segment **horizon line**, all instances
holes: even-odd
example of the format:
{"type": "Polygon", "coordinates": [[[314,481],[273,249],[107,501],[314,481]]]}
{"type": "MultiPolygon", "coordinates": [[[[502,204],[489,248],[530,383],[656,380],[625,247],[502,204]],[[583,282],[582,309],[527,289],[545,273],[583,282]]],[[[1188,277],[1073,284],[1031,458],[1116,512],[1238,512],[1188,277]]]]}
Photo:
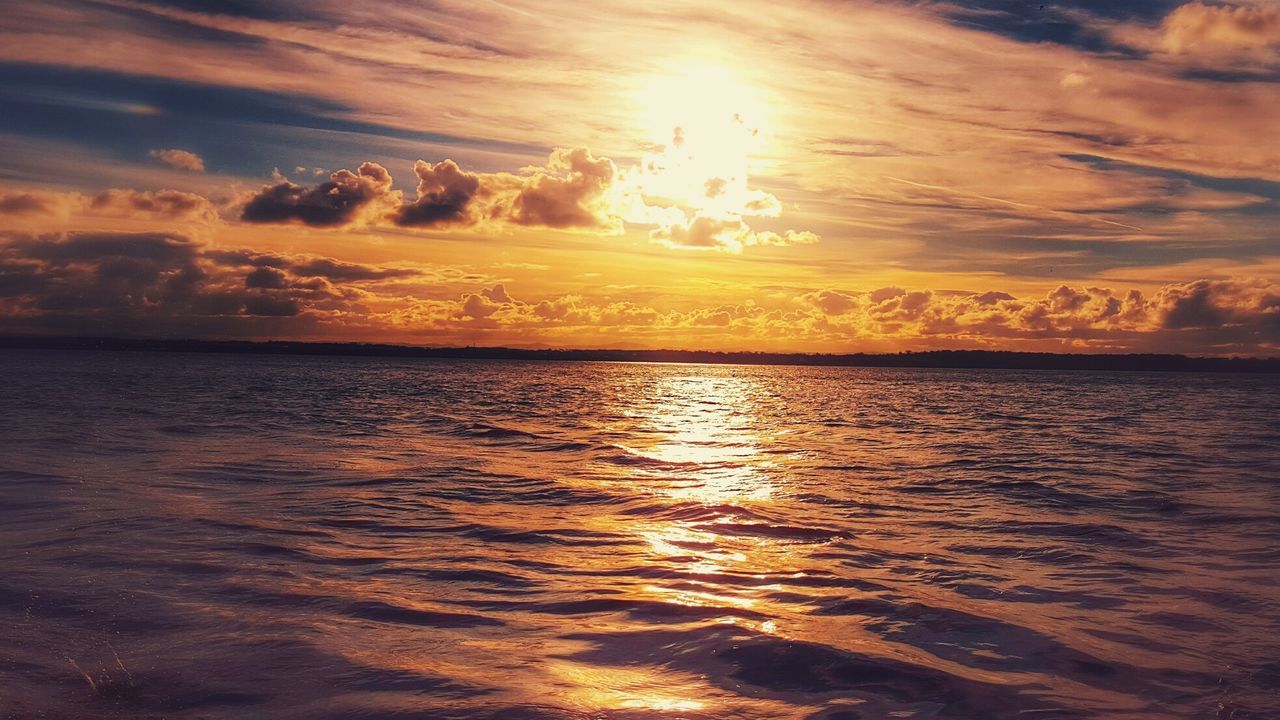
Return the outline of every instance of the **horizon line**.
{"type": "Polygon", "coordinates": [[[1069,370],[1171,372],[1241,372],[1280,373],[1280,356],[1193,356],[1171,353],[1067,353],[998,349],[937,349],[890,352],[797,352],[659,349],[577,348],[525,348],[502,346],[431,346],[359,341],[266,340],[0,334],[0,349],[82,350],[281,355],[347,356],[495,360],[576,361],[837,367],[887,367],[948,369],[1069,370]]]}

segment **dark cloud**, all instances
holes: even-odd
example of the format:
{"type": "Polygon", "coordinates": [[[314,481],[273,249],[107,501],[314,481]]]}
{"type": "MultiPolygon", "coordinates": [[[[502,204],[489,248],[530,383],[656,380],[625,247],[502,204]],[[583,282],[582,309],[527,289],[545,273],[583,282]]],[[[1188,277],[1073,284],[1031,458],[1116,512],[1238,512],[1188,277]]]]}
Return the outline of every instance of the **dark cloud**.
{"type": "Polygon", "coordinates": [[[257,267],[245,277],[245,288],[254,288],[279,289],[287,286],[288,282],[287,276],[281,271],[271,267],[257,267]]]}
{"type": "Polygon", "coordinates": [[[176,327],[185,322],[200,328],[209,318],[220,318],[219,327],[230,328],[237,318],[295,318],[311,326],[327,317],[361,312],[362,302],[369,294],[358,284],[418,275],[418,270],[347,263],[327,258],[289,256],[232,249],[213,249],[175,233],[131,233],[75,232],[62,234],[10,236],[0,242],[0,313],[8,317],[3,326],[42,329],[77,327],[95,319],[101,326],[99,330],[135,334],[176,327]]]}
{"type": "Polygon", "coordinates": [[[400,205],[400,193],[391,190],[392,178],[386,169],[377,163],[364,162],[355,173],[345,169],[333,173],[328,181],[313,187],[303,187],[288,181],[265,187],[250,198],[243,208],[241,220],[255,223],[282,223],[296,221],[306,225],[321,227],[338,227],[379,222],[385,218],[400,205]]]}
{"type": "Polygon", "coordinates": [[[1167,298],[1168,305],[1165,309],[1163,321],[1165,326],[1172,329],[1201,328],[1221,325],[1227,317],[1227,311],[1213,303],[1213,295],[1208,285],[1201,285],[1173,294],[1167,298]]]}
{"type": "Polygon", "coordinates": [[[0,260],[0,298],[5,298],[42,293],[46,287],[46,278],[41,274],[39,264],[20,260],[0,260]]]}
{"type": "Polygon", "coordinates": [[[254,295],[246,298],[244,302],[244,314],[258,316],[288,317],[297,315],[301,310],[301,306],[297,299],[268,295],[254,295]]]}
{"type": "Polygon", "coordinates": [[[54,207],[49,197],[23,192],[0,194],[0,214],[22,215],[27,214],[44,214],[52,211],[54,207]]]}
{"type": "MultiPolygon", "coordinates": [[[[202,256],[219,264],[231,267],[252,267],[261,270],[290,270],[295,276],[308,277],[317,277],[336,282],[367,282],[414,277],[423,274],[419,270],[412,268],[386,267],[341,261],[330,258],[318,257],[299,258],[270,253],[262,253],[246,250],[207,249],[202,256]]],[[[267,274],[261,274],[259,278],[265,278],[267,274]]]]}
{"type": "Polygon", "coordinates": [[[319,276],[336,282],[348,282],[371,281],[411,277],[420,274],[420,271],[409,268],[387,268],[339,261],[328,258],[318,258],[302,262],[295,262],[289,266],[295,274],[303,276],[319,276]]]}
{"type": "Polygon", "coordinates": [[[169,233],[71,233],[64,237],[46,236],[22,238],[12,243],[11,248],[27,258],[47,261],[56,266],[107,260],[137,260],[163,265],[171,265],[192,260],[198,254],[198,246],[183,236],[169,233]]]}
{"type": "Polygon", "coordinates": [[[73,233],[66,236],[21,237],[0,249],[0,258],[9,268],[6,296],[18,299],[18,309],[60,312],[120,312],[134,310],[143,312],[186,299],[205,275],[195,262],[198,252],[195,245],[181,236],[158,233],[128,234],[106,233],[73,233]]]}
{"type": "Polygon", "coordinates": [[[230,266],[243,266],[286,268],[293,262],[290,258],[278,254],[257,252],[249,250],[238,249],[234,250],[214,249],[205,250],[204,255],[215,262],[230,266]]]}
{"type": "Polygon", "coordinates": [[[1275,332],[1280,326],[1280,289],[1267,283],[1232,280],[1199,280],[1193,282],[1166,286],[1152,299],[1163,327],[1170,329],[1213,329],[1227,326],[1256,325],[1259,318],[1270,319],[1269,328],[1274,334],[1269,338],[1273,341],[1280,340],[1280,333],[1275,332]]]}
{"type": "Polygon", "coordinates": [[[481,188],[481,180],[478,175],[462,171],[454,161],[447,159],[434,164],[420,160],[415,163],[414,171],[418,178],[417,199],[402,206],[394,219],[397,224],[405,226],[431,226],[474,222],[475,218],[468,213],[468,207],[481,188]]]}
{"type": "Polygon", "coordinates": [[[286,180],[263,188],[247,200],[240,217],[247,222],[262,223],[298,222],[317,227],[344,227],[362,225],[392,225],[404,227],[428,227],[472,225],[483,220],[562,229],[577,228],[616,230],[622,223],[609,206],[608,195],[617,177],[617,169],[609,158],[596,158],[585,147],[552,151],[546,166],[526,169],[523,175],[500,173],[481,174],[464,171],[451,159],[433,163],[418,160],[414,168],[418,180],[416,199],[406,202],[401,191],[392,189],[392,177],[384,167],[372,162],[363,163],[355,174],[345,169],[334,173],[327,182],[309,188],[286,180]]]}

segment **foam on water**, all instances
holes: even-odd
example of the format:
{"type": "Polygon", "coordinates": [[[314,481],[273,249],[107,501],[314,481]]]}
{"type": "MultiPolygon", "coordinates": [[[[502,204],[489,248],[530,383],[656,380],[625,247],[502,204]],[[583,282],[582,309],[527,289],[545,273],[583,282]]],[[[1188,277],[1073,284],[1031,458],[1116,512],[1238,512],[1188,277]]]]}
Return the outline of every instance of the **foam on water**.
{"type": "Polygon", "coordinates": [[[637,719],[642,718],[1274,718],[1280,708],[1280,386],[1264,376],[481,362],[12,351],[0,353],[0,629],[0,717],[637,719]]]}

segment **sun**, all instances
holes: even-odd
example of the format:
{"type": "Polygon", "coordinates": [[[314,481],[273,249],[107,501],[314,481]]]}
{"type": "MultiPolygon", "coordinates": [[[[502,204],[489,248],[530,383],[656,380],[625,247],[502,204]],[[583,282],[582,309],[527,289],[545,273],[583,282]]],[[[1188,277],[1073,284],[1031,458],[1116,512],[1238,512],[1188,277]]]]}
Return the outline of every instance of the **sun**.
{"type": "Polygon", "coordinates": [[[636,99],[641,111],[643,126],[650,141],[665,144],[671,140],[674,128],[681,128],[686,141],[694,140],[709,145],[711,150],[734,152],[739,149],[730,137],[724,137],[724,131],[749,130],[752,138],[762,140],[767,134],[767,106],[759,92],[727,67],[711,64],[699,64],[684,67],[673,73],[652,76],[641,83],[636,99]]]}
{"type": "Polygon", "coordinates": [[[763,153],[769,136],[767,104],[758,91],[725,66],[710,64],[687,64],[672,72],[652,76],[638,83],[635,98],[645,143],[662,148],[644,159],[637,181],[649,205],[660,207],[667,205],[720,214],[730,212],[741,213],[754,199],[746,184],[753,157],[763,153]]]}

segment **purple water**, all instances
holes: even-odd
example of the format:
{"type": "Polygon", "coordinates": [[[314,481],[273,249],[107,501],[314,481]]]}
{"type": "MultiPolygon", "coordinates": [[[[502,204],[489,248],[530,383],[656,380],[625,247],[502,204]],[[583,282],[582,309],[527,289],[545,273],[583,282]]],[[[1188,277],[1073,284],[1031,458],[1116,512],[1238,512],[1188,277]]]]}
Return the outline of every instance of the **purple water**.
{"type": "Polygon", "coordinates": [[[1273,376],[441,361],[71,352],[5,351],[0,363],[0,718],[828,718],[1142,718],[1280,718],[1280,385],[1273,376]]]}

